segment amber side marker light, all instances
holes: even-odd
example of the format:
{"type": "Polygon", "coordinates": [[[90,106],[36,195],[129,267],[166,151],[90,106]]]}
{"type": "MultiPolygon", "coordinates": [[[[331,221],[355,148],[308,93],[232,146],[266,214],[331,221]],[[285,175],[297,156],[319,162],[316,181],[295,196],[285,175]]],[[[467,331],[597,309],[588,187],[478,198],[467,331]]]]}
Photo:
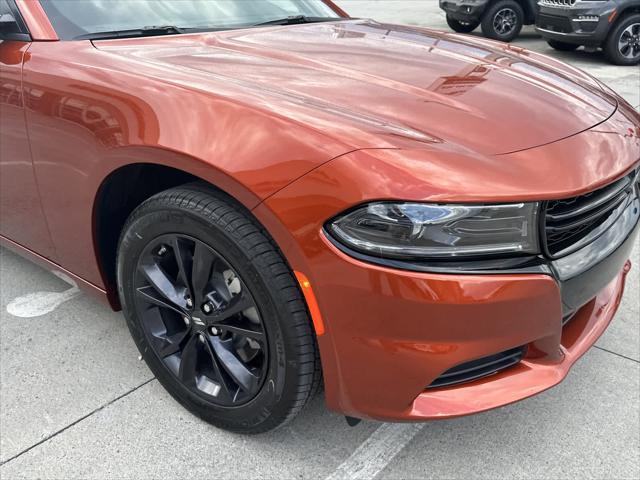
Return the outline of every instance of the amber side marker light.
{"type": "Polygon", "coordinates": [[[608,18],[608,22],[611,23],[612,23],[615,18],[616,18],[617,14],[617,9],[614,9],[608,18]]]}
{"type": "Polygon", "coordinates": [[[316,333],[319,337],[325,333],[325,329],[321,313],[318,305],[317,300],[310,283],[307,277],[302,272],[294,271],[295,275],[301,288],[310,312],[316,333]]]}

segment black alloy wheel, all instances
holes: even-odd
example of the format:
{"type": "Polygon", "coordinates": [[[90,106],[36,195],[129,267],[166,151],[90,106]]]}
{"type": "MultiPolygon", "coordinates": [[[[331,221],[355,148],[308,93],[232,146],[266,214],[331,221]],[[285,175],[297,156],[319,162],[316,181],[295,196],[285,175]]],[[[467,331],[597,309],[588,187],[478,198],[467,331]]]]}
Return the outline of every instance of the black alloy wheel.
{"type": "Polygon", "coordinates": [[[483,33],[486,37],[500,41],[509,42],[516,38],[519,34],[524,24],[524,12],[521,6],[514,0],[500,0],[490,5],[483,15],[481,23],[483,33]]]}
{"type": "Polygon", "coordinates": [[[141,204],[129,217],[120,237],[117,258],[117,277],[119,296],[128,327],[139,351],[156,378],[174,398],[195,415],[221,428],[242,433],[261,433],[284,425],[298,414],[321,386],[321,371],[317,343],[306,304],[294,275],[283,255],[269,235],[251,214],[234,200],[204,184],[196,183],[161,192],[141,204]]]}
{"type": "Polygon", "coordinates": [[[225,406],[241,405],[255,397],[264,380],[268,356],[268,345],[265,332],[256,303],[245,284],[220,254],[200,240],[180,234],[168,234],[156,238],[150,242],[138,261],[135,282],[137,312],[152,349],[178,379],[195,393],[214,403],[225,406]]]}

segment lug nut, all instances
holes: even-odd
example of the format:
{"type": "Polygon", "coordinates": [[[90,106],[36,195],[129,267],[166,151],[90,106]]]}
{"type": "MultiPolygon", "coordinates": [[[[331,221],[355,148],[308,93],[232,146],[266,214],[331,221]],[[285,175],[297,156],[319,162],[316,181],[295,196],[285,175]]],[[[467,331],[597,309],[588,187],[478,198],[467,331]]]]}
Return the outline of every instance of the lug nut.
{"type": "Polygon", "coordinates": [[[193,302],[191,298],[187,297],[186,300],[186,305],[188,308],[192,308],[193,306],[193,302]]]}
{"type": "Polygon", "coordinates": [[[213,326],[210,329],[211,334],[215,336],[219,335],[220,334],[220,330],[217,327],[213,326]]]}
{"type": "Polygon", "coordinates": [[[212,312],[212,306],[209,304],[211,303],[205,303],[204,305],[203,303],[202,309],[204,312],[204,313],[208,314],[212,312]]]}

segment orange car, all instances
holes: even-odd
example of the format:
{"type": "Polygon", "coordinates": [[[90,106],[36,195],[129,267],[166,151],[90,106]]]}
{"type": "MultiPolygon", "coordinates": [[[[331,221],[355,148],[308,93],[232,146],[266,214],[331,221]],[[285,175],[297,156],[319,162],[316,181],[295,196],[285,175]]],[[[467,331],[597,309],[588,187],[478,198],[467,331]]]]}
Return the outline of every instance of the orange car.
{"type": "Polygon", "coordinates": [[[327,406],[349,418],[416,421],[466,415],[518,401],[556,385],[608,326],[620,302],[639,219],[640,116],[619,96],[579,70],[525,49],[451,33],[352,19],[329,0],[0,0],[0,175],[2,244],[50,268],[64,271],[89,292],[123,310],[135,342],[156,377],[184,407],[215,425],[239,432],[264,432],[294,418],[324,381],[327,406]]]}

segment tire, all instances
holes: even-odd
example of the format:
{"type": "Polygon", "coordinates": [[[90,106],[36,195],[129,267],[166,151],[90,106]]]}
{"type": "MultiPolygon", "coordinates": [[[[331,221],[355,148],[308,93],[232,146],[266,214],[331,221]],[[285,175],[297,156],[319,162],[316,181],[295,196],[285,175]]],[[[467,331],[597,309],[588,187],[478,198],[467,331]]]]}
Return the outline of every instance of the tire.
{"type": "Polygon", "coordinates": [[[470,33],[477,28],[480,22],[479,21],[469,22],[462,22],[458,20],[454,19],[447,15],[446,18],[447,23],[452,30],[458,33],[470,33]]]}
{"type": "Polygon", "coordinates": [[[522,7],[514,0],[500,0],[491,4],[484,14],[481,22],[482,32],[486,37],[500,41],[509,42],[516,38],[519,34],[524,24],[524,13],[522,7]]]}
{"type": "Polygon", "coordinates": [[[621,18],[615,25],[609,34],[603,46],[605,56],[609,62],[617,65],[630,66],[640,64],[640,13],[635,13],[621,18]],[[632,40],[627,44],[628,50],[621,48],[624,43],[625,38],[632,40]]]}
{"type": "Polygon", "coordinates": [[[552,47],[554,49],[560,51],[565,51],[569,52],[574,51],[579,48],[579,45],[575,44],[568,43],[549,39],[551,40],[547,40],[548,45],[552,47]]]}
{"type": "Polygon", "coordinates": [[[120,299],[130,332],[142,356],[158,380],[175,399],[195,415],[218,427],[235,432],[251,434],[272,430],[293,419],[317,391],[321,382],[321,373],[317,346],[306,304],[291,269],[269,235],[246,210],[234,201],[199,184],[194,184],[165,191],[148,199],[131,214],[120,237],[117,260],[117,274],[120,299]]]}

